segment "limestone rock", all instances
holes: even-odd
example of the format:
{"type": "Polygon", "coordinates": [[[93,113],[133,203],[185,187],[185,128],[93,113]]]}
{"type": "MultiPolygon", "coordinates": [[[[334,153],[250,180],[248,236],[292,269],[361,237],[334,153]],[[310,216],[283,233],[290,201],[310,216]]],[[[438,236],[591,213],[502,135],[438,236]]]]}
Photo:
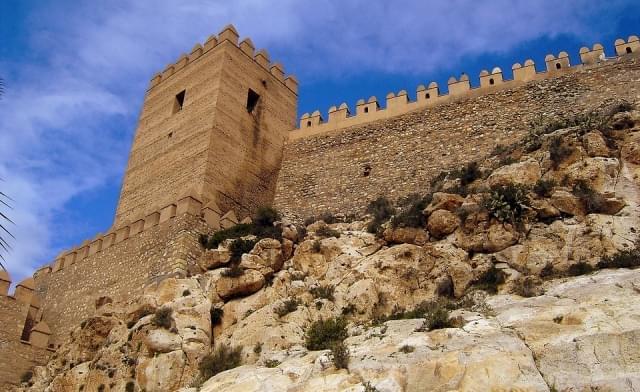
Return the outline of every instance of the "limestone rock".
{"type": "Polygon", "coordinates": [[[258,256],[264,261],[264,265],[270,268],[275,272],[279,271],[282,267],[284,260],[282,250],[282,244],[274,239],[267,238],[259,240],[254,247],[250,254],[258,256]]]}
{"type": "Polygon", "coordinates": [[[229,250],[221,247],[222,248],[216,249],[206,250],[201,256],[198,261],[199,266],[204,270],[210,270],[218,268],[226,265],[230,260],[231,256],[229,250]]]}
{"type": "Polygon", "coordinates": [[[459,225],[459,218],[453,213],[449,211],[445,210],[437,210],[429,215],[427,226],[430,234],[437,238],[442,238],[452,233],[456,230],[459,225]]]}
{"type": "Polygon", "coordinates": [[[610,153],[609,149],[601,133],[597,131],[593,131],[586,134],[583,138],[583,143],[587,153],[591,157],[609,157],[610,153]]]}
{"type": "Polygon", "coordinates": [[[574,216],[581,216],[585,214],[584,207],[581,202],[576,196],[569,192],[562,190],[556,190],[551,197],[551,204],[561,212],[567,214],[574,216]]]}
{"type": "Polygon", "coordinates": [[[559,217],[561,213],[557,208],[553,206],[551,202],[547,199],[536,199],[531,201],[531,207],[536,211],[537,215],[540,219],[547,219],[559,217]]]}
{"type": "Polygon", "coordinates": [[[245,270],[243,274],[237,277],[229,277],[221,276],[219,280],[216,283],[216,290],[218,295],[223,298],[226,299],[239,296],[245,296],[254,293],[262,288],[265,283],[265,279],[261,272],[253,270],[245,270]]]}
{"type": "Polygon", "coordinates": [[[498,168],[490,175],[487,181],[490,186],[517,184],[530,186],[535,184],[541,177],[541,168],[537,161],[533,160],[527,160],[498,168]]]}
{"type": "Polygon", "coordinates": [[[435,192],[433,196],[431,203],[427,206],[423,212],[425,216],[429,216],[433,212],[437,210],[446,210],[451,212],[455,212],[463,203],[465,199],[461,196],[456,194],[451,194],[440,192],[435,192]]]}
{"type": "Polygon", "coordinates": [[[423,245],[428,242],[429,237],[427,232],[421,228],[399,227],[397,228],[387,228],[383,234],[385,241],[392,243],[399,244],[407,243],[408,244],[423,245]]]}
{"type": "Polygon", "coordinates": [[[615,158],[607,158],[597,157],[595,158],[586,158],[573,164],[566,168],[564,172],[569,185],[571,186],[580,181],[589,185],[589,187],[598,192],[612,192],[615,188],[615,184],[617,179],[619,167],[619,161],[615,158]]]}

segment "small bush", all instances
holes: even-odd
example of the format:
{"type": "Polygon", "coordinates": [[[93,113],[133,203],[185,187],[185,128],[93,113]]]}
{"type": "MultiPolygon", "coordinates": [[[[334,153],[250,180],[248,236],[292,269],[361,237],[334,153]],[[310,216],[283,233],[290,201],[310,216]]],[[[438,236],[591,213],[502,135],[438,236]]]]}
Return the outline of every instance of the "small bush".
{"type": "Polygon", "coordinates": [[[316,222],[316,220],[317,220],[315,216],[311,216],[304,219],[304,225],[305,227],[310,225],[316,222]]]}
{"type": "Polygon", "coordinates": [[[578,276],[588,274],[594,271],[594,269],[591,265],[584,261],[580,261],[576,263],[571,265],[570,265],[567,271],[568,276],[578,276]]]}
{"type": "Polygon", "coordinates": [[[413,310],[407,311],[397,312],[377,321],[382,322],[389,320],[410,319],[418,319],[423,318],[426,320],[420,330],[431,330],[451,327],[452,325],[449,321],[449,309],[455,309],[459,306],[454,302],[444,299],[436,299],[438,300],[425,301],[416,306],[413,310]]]}
{"type": "Polygon", "coordinates": [[[348,369],[349,359],[349,351],[348,347],[344,344],[345,343],[341,341],[333,344],[331,348],[331,357],[335,367],[338,369],[348,369]]]}
{"type": "Polygon", "coordinates": [[[640,266],[640,246],[636,245],[636,247],[632,249],[627,249],[619,251],[612,256],[607,256],[597,263],[598,268],[634,268],[640,266]]]}
{"type": "Polygon", "coordinates": [[[216,348],[214,352],[204,357],[199,365],[200,378],[203,380],[207,380],[217,374],[224,371],[240,366],[242,357],[242,347],[233,347],[222,345],[216,348]]]}
{"type": "Polygon", "coordinates": [[[281,304],[282,305],[275,307],[274,312],[280,317],[282,317],[292,312],[296,311],[299,305],[300,305],[300,301],[298,299],[294,298],[290,298],[286,300],[281,304]]]}
{"type": "Polygon", "coordinates": [[[33,376],[34,375],[32,371],[29,371],[25,372],[21,375],[20,380],[21,383],[27,383],[32,380],[33,376]]]}
{"type": "Polygon", "coordinates": [[[224,312],[222,308],[215,307],[211,306],[210,312],[211,324],[214,326],[220,324],[222,321],[223,314],[224,312]]]}
{"type": "Polygon", "coordinates": [[[328,301],[333,301],[334,299],[334,286],[332,285],[320,285],[322,286],[317,286],[310,289],[310,293],[316,298],[320,298],[330,300],[328,301]]]}
{"type": "Polygon", "coordinates": [[[229,248],[231,255],[231,262],[238,262],[243,254],[251,252],[257,242],[256,240],[245,240],[240,238],[235,240],[230,244],[229,248]]]}
{"type": "Polygon", "coordinates": [[[482,204],[495,218],[502,222],[511,222],[509,223],[521,222],[524,216],[525,209],[529,204],[529,200],[527,194],[527,190],[523,186],[510,184],[511,185],[497,186],[492,188],[488,196],[485,197],[482,204]]]}
{"type": "Polygon", "coordinates": [[[338,317],[325,320],[319,320],[311,324],[311,326],[307,329],[305,338],[307,350],[319,350],[330,349],[333,344],[343,341],[347,336],[347,323],[345,319],[341,317],[338,317]]]}
{"type": "Polygon", "coordinates": [[[271,227],[277,221],[281,219],[281,217],[278,211],[270,207],[260,207],[257,212],[253,221],[255,225],[263,227],[271,227]]]}
{"type": "Polygon", "coordinates": [[[266,368],[274,368],[280,365],[281,363],[280,361],[273,359],[268,359],[264,361],[266,368]]]}
{"type": "Polygon", "coordinates": [[[386,221],[395,213],[395,209],[391,203],[387,198],[381,196],[375,200],[370,202],[367,207],[366,212],[370,214],[374,217],[374,221],[381,223],[386,221]]]}
{"type": "Polygon", "coordinates": [[[519,161],[510,156],[506,156],[506,157],[500,159],[498,164],[500,167],[505,166],[507,166],[515,163],[519,161]]]}
{"type": "Polygon", "coordinates": [[[602,211],[605,204],[605,200],[604,196],[592,189],[586,181],[580,179],[573,187],[572,193],[579,198],[581,202],[585,209],[585,213],[598,213],[602,211]]]}
{"type": "Polygon", "coordinates": [[[538,196],[543,197],[549,197],[551,194],[553,190],[556,185],[556,183],[554,179],[548,180],[541,179],[536,182],[536,183],[533,188],[533,190],[538,196]]]}
{"type": "Polygon", "coordinates": [[[316,230],[316,234],[321,237],[326,238],[331,237],[340,238],[341,234],[336,230],[334,230],[327,226],[321,226],[316,230]]]}
{"type": "Polygon", "coordinates": [[[172,325],[173,321],[172,314],[173,310],[169,307],[162,307],[157,309],[151,321],[153,325],[166,329],[170,329],[172,325]]]}
{"type": "Polygon", "coordinates": [[[391,221],[392,227],[422,227],[426,224],[426,220],[423,211],[430,202],[432,198],[431,195],[424,197],[417,195],[413,195],[400,202],[403,207],[399,214],[395,215],[391,221]]]}
{"type": "Polygon", "coordinates": [[[472,161],[462,168],[456,171],[452,172],[451,175],[460,179],[460,184],[463,186],[469,185],[477,179],[482,178],[482,172],[479,167],[478,162],[472,161]]]}
{"type": "Polygon", "coordinates": [[[531,276],[527,276],[520,280],[519,284],[515,285],[515,294],[516,294],[522,297],[528,298],[538,296],[542,292],[538,285],[539,281],[535,278],[531,276]]]}
{"type": "Polygon", "coordinates": [[[400,347],[399,351],[406,354],[411,353],[415,351],[415,347],[408,345],[402,345],[404,346],[400,347]]]}
{"type": "Polygon", "coordinates": [[[134,392],[135,388],[135,383],[132,381],[128,381],[125,386],[125,392],[134,392]]]}
{"type": "Polygon", "coordinates": [[[321,249],[321,245],[322,245],[320,240],[316,239],[317,240],[314,240],[312,244],[311,249],[314,253],[320,253],[322,248],[321,249]]]}
{"type": "Polygon", "coordinates": [[[328,212],[324,212],[317,217],[316,221],[321,220],[328,224],[331,224],[339,222],[338,221],[337,217],[332,213],[327,211],[328,212]]]}
{"type": "Polygon", "coordinates": [[[253,349],[253,352],[256,354],[260,354],[262,352],[262,348],[263,344],[261,342],[257,342],[259,343],[256,343],[253,349]]]}
{"type": "Polygon", "coordinates": [[[244,268],[237,263],[233,263],[230,267],[226,268],[221,272],[221,276],[226,277],[232,278],[236,278],[242,276],[244,273],[244,268]]]}
{"type": "Polygon", "coordinates": [[[218,231],[212,235],[206,237],[206,249],[214,249],[218,247],[224,240],[229,239],[237,238],[249,235],[255,230],[253,224],[239,224],[230,228],[218,231]]]}
{"type": "Polygon", "coordinates": [[[379,390],[369,382],[368,381],[363,384],[364,388],[364,392],[379,392],[379,390]]]}
{"type": "Polygon", "coordinates": [[[566,144],[560,136],[556,136],[550,140],[549,148],[550,156],[551,161],[554,168],[557,169],[562,162],[567,158],[572,155],[576,148],[566,144]]]}

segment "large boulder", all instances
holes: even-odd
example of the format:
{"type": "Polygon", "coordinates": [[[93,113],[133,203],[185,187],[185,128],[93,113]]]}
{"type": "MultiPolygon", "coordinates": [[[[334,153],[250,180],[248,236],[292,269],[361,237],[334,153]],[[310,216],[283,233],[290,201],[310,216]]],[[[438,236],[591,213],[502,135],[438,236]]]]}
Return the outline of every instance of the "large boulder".
{"type": "Polygon", "coordinates": [[[562,213],[574,216],[581,216],[585,214],[585,209],[582,203],[578,197],[567,191],[563,190],[555,190],[551,196],[550,200],[553,207],[554,207],[562,213]]]}
{"type": "Polygon", "coordinates": [[[231,256],[229,250],[221,247],[222,248],[208,250],[204,251],[198,260],[199,266],[204,270],[212,270],[226,265],[230,260],[231,256]]]}
{"type": "Polygon", "coordinates": [[[429,238],[428,233],[424,229],[420,228],[402,227],[396,228],[388,228],[384,231],[383,236],[386,241],[391,243],[400,244],[406,243],[408,244],[423,245],[428,242],[429,238]]]}
{"type": "Polygon", "coordinates": [[[437,210],[429,215],[427,226],[429,233],[433,236],[437,238],[443,238],[452,233],[458,228],[460,221],[456,214],[446,210],[437,210]]]}
{"type": "Polygon", "coordinates": [[[488,177],[488,184],[491,186],[501,186],[513,184],[517,184],[529,186],[534,185],[541,177],[541,169],[539,163],[532,159],[522,162],[516,163],[498,168],[488,177]]]}
{"type": "Polygon", "coordinates": [[[240,276],[221,276],[216,283],[216,289],[217,293],[221,298],[226,299],[241,296],[246,296],[255,293],[263,287],[265,283],[265,278],[259,271],[248,269],[243,272],[240,276]]]}
{"type": "Polygon", "coordinates": [[[583,144],[587,153],[591,157],[610,157],[610,151],[605,140],[602,135],[599,131],[594,131],[586,134],[583,138],[583,144]]]}
{"type": "Polygon", "coordinates": [[[425,216],[429,216],[433,212],[437,210],[446,210],[451,212],[455,212],[464,202],[464,198],[459,195],[440,192],[437,192],[433,194],[431,203],[427,206],[423,212],[425,216]]]}
{"type": "Polygon", "coordinates": [[[586,158],[571,165],[563,172],[568,185],[571,186],[579,182],[586,183],[592,189],[598,192],[612,192],[615,188],[616,183],[620,166],[619,160],[615,158],[610,158],[597,157],[593,158],[586,158]]]}

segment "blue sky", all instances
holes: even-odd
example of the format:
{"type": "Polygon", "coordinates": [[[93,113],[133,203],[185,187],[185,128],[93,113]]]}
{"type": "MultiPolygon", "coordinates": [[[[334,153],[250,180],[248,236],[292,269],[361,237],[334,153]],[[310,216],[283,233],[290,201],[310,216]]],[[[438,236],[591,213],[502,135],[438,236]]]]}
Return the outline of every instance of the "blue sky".
{"type": "Polygon", "coordinates": [[[152,75],[230,22],[235,24],[242,37],[251,37],[257,48],[264,48],[300,80],[299,113],[320,109],[324,114],[330,106],[346,102],[353,108],[356,100],[374,95],[381,99],[389,92],[405,89],[412,95],[418,84],[436,81],[445,87],[447,78],[466,72],[476,85],[479,71],[499,66],[510,76],[511,64],[533,58],[540,67],[546,54],[567,50],[576,63],[579,48],[601,42],[611,56],[614,39],[640,33],[640,3],[636,0],[493,0],[406,0],[384,1],[344,0],[135,0],[0,0],[0,75],[5,80],[6,92],[0,103],[0,187],[15,199],[14,208],[8,212],[15,221],[13,251],[4,257],[15,283],[32,273],[35,268],[54,259],[58,253],[110,228],[144,91],[152,75]]]}

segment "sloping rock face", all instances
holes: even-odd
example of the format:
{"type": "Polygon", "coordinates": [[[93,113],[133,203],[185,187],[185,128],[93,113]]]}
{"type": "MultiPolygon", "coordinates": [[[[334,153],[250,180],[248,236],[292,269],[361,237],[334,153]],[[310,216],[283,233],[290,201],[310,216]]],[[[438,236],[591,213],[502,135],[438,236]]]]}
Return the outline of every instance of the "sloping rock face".
{"type": "Polygon", "coordinates": [[[459,315],[464,321],[461,327],[421,332],[422,319],[389,321],[380,326],[354,330],[353,335],[345,340],[351,357],[347,370],[335,370],[327,352],[308,352],[302,349],[288,351],[276,368],[247,365],[219,374],[205,383],[199,391],[365,391],[365,383],[381,391],[464,391],[519,390],[524,391],[577,390],[635,391],[640,385],[640,352],[636,349],[640,336],[640,302],[640,270],[607,270],[591,275],[548,282],[544,287],[546,294],[533,298],[525,298],[514,295],[500,295],[487,298],[488,312],[484,313],[460,311],[459,315]]]}

